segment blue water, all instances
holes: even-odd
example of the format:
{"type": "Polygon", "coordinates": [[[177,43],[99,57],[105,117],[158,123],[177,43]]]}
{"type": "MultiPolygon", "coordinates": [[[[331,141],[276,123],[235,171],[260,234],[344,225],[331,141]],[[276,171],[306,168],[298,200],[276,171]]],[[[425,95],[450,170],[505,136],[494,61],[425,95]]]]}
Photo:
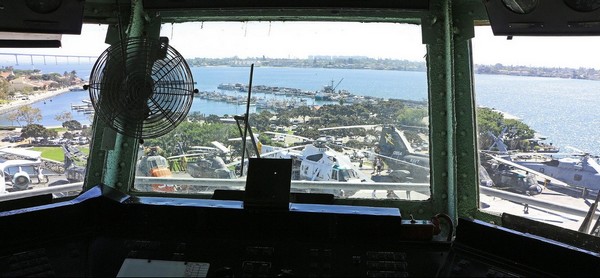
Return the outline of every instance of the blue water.
{"type": "MultiPolygon", "coordinates": [[[[597,110],[600,105],[600,81],[494,75],[475,75],[476,104],[498,109],[518,117],[539,133],[548,137],[547,141],[561,147],[570,146],[596,154],[600,154],[600,120],[597,110]]],[[[252,85],[281,86],[315,91],[320,89],[325,85],[341,81],[337,88],[349,91],[356,95],[415,100],[427,100],[427,81],[425,72],[378,71],[370,70],[283,68],[255,67],[252,85]]],[[[240,83],[247,84],[249,80],[249,67],[193,67],[192,72],[199,91],[218,91],[217,86],[221,83],[240,83]]],[[[36,103],[33,107],[40,107],[44,112],[41,124],[49,126],[61,125],[54,118],[56,114],[69,110],[70,104],[79,104],[84,99],[89,99],[87,91],[66,93],[55,97],[50,101],[36,103]]],[[[232,115],[245,113],[246,106],[206,100],[195,98],[191,110],[206,114],[232,115]]],[[[46,72],[60,72],[76,70],[79,76],[88,77],[93,65],[82,65],[36,66],[46,72]]],[[[74,118],[85,124],[89,124],[89,116],[73,111],[74,118]]],[[[4,119],[0,115],[0,124],[12,124],[4,119]]],[[[24,66],[30,70],[33,66],[24,66]]]]}
{"type": "Polygon", "coordinates": [[[566,152],[565,147],[569,146],[595,154],[600,154],[600,117],[598,111],[600,104],[600,81],[551,78],[492,75],[475,75],[476,99],[478,104],[490,107],[515,115],[537,132],[548,137],[547,141],[552,142],[566,152]]]}

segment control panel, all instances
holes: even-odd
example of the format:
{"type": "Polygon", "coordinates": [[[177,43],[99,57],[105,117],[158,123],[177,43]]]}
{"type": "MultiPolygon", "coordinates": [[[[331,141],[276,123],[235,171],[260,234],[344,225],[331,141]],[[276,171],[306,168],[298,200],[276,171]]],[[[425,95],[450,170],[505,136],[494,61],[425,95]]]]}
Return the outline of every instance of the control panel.
{"type": "Polygon", "coordinates": [[[125,196],[115,192],[107,194],[100,189],[89,191],[69,202],[0,213],[0,227],[10,227],[9,237],[0,238],[0,276],[94,276],[109,277],[124,276],[245,277],[286,276],[311,277],[384,277],[433,276],[445,260],[451,242],[433,240],[434,225],[429,221],[417,220],[403,220],[398,208],[390,208],[290,203],[290,210],[251,208],[244,208],[242,201],[222,200],[175,199],[125,196]]]}
{"type": "Polygon", "coordinates": [[[119,276],[240,277],[290,276],[319,277],[497,276],[501,277],[524,276],[600,276],[600,258],[598,254],[548,239],[479,221],[460,218],[456,226],[456,237],[451,241],[441,240],[433,236],[436,226],[429,221],[409,219],[403,220],[397,208],[388,208],[290,203],[290,210],[246,209],[240,201],[219,200],[175,199],[126,196],[100,188],[86,192],[72,201],[17,210],[0,212],[0,227],[6,228],[0,242],[0,276],[90,276],[113,277],[119,276]]]}

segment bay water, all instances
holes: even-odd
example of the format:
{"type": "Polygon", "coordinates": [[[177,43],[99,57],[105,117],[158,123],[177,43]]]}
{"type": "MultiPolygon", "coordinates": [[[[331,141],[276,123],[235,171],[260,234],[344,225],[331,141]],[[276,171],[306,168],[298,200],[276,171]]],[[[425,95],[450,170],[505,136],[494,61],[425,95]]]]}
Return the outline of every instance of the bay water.
{"type": "MultiPolygon", "coordinates": [[[[487,75],[475,74],[476,105],[493,108],[516,116],[537,132],[547,137],[547,141],[564,149],[569,146],[594,154],[600,154],[600,118],[598,111],[600,104],[600,81],[500,75],[487,75]]],[[[346,90],[356,95],[423,101],[427,99],[427,80],[425,72],[412,72],[358,69],[289,68],[255,67],[253,78],[253,85],[279,86],[312,91],[318,91],[325,85],[337,84],[337,90],[346,90]]],[[[217,86],[222,83],[237,83],[248,84],[250,67],[191,67],[197,90],[224,92],[231,95],[236,93],[218,90],[217,86]]],[[[89,100],[88,91],[78,91],[65,93],[31,105],[41,109],[43,118],[40,124],[47,126],[60,126],[61,123],[54,119],[57,114],[67,111],[71,111],[75,119],[85,124],[91,124],[89,115],[69,110],[72,104],[82,104],[82,100],[89,100]]],[[[208,115],[240,115],[244,113],[247,106],[195,98],[190,112],[198,112],[208,115]]],[[[88,80],[93,64],[72,64],[70,65],[55,65],[15,66],[21,69],[41,69],[44,73],[55,72],[61,73],[75,70],[79,76],[88,80]]],[[[13,125],[4,115],[0,115],[0,125],[13,125]]],[[[284,96],[253,94],[258,97],[287,98],[284,96]]],[[[325,104],[309,99],[308,104],[325,104]]],[[[257,111],[252,107],[250,113],[257,111]]]]}

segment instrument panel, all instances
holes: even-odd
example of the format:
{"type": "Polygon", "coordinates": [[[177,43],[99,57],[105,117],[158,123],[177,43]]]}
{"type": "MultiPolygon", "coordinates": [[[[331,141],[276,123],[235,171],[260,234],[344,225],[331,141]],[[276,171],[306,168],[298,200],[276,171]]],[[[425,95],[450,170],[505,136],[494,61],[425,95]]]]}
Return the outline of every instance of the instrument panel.
{"type": "Polygon", "coordinates": [[[475,220],[459,218],[455,239],[451,241],[440,240],[433,236],[437,228],[431,221],[415,220],[403,220],[398,208],[389,208],[290,203],[290,210],[249,209],[244,207],[243,202],[232,200],[202,200],[154,197],[132,197],[99,185],[70,201],[16,210],[0,212],[0,227],[7,227],[0,243],[0,276],[113,276],[255,277],[276,276],[322,277],[496,276],[597,276],[600,272],[600,258],[597,254],[581,250],[571,246],[475,220]]]}

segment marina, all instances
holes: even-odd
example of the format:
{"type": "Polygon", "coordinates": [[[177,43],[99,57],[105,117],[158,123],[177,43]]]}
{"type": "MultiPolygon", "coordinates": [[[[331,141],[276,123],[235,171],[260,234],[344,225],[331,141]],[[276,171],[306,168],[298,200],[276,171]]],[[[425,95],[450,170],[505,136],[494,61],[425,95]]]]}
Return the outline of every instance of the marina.
{"type": "Polygon", "coordinates": [[[94,113],[94,109],[92,104],[91,101],[87,100],[82,100],[82,104],[71,104],[71,110],[73,110],[77,112],[80,112],[84,114],[92,114],[94,113]]]}
{"type": "MultiPolygon", "coordinates": [[[[320,90],[316,91],[312,91],[295,88],[260,85],[252,86],[250,104],[258,109],[267,109],[271,110],[291,108],[296,108],[302,106],[314,106],[328,104],[350,104],[374,101],[383,99],[378,97],[356,95],[344,90],[334,91],[337,86],[333,86],[334,80],[330,85],[326,85],[320,90]]],[[[194,96],[199,98],[213,101],[224,102],[239,105],[246,105],[247,101],[248,86],[241,83],[221,83],[216,87],[221,91],[200,91],[194,96]]]]}
{"type": "MultiPolygon", "coordinates": [[[[497,109],[522,120],[537,132],[546,135],[548,141],[557,146],[572,146],[592,154],[600,154],[600,129],[589,129],[589,125],[599,125],[595,110],[600,104],[600,82],[589,80],[474,74],[477,105],[497,109]],[[503,86],[511,83],[515,86],[503,86]]],[[[255,70],[255,83],[270,87],[293,88],[304,91],[317,92],[333,80],[344,78],[338,89],[350,91],[355,97],[378,98],[396,97],[402,99],[420,101],[427,99],[426,73],[422,72],[404,72],[400,71],[290,68],[260,67],[255,70]]],[[[236,103],[200,97],[194,98],[190,113],[198,112],[207,115],[233,115],[245,113],[246,92],[223,90],[217,89],[220,84],[242,84],[247,78],[248,69],[243,67],[191,67],[199,92],[212,92],[230,96],[242,96],[244,105],[236,103]]],[[[42,119],[39,123],[46,126],[58,126],[62,124],[53,118],[59,113],[70,110],[71,105],[82,105],[84,100],[89,100],[89,93],[85,91],[74,91],[54,96],[45,102],[32,103],[32,107],[42,109],[42,119]]],[[[269,99],[293,99],[289,96],[255,92],[253,87],[253,94],[256,98],[256,104],[250,108],[251,113],[256,113],[260,98],[269,99]]],[[[72,65],[39,65],[43,71],[63,72],[66,68],[71,71],[72,65]]],[[[335,101],[320,101],[310,97],[300,96],[299,100],[305,99],[307,105],[319,105],[340,103],[335,101]]],[[[74,119],[84,124],[91,124],[89,114],[78,112],[73,114],[74,119]]],[[[92,66],[79,65],[76,69],[79,76],[88,76],[92,66]]],[[[0,125],[15,125],[3,115],[0,118],[0,125]]]]}

